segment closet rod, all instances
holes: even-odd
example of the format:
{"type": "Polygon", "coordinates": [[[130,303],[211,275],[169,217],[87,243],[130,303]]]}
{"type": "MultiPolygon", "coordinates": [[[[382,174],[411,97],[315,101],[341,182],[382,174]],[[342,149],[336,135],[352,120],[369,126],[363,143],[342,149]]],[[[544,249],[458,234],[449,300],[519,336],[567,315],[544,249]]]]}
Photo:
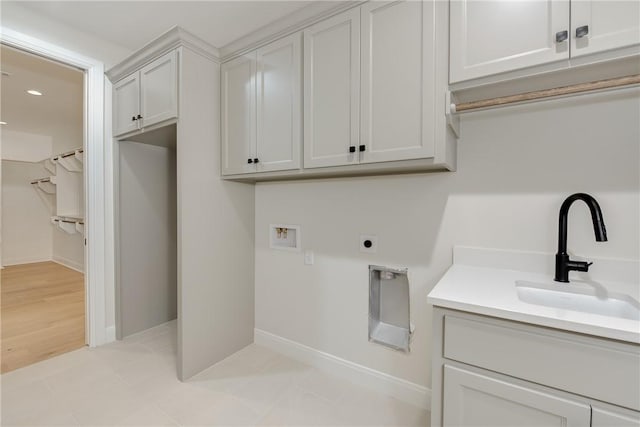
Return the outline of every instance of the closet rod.
{"type": "Polygon", "coordinates": [[[77,149],[79,150],[75,150],[67,152],[66,152],[57,156],[53,157],[53,160],[57,160],[60,158],[64,158],[69,157],[75,155],[76,151],[78,153],[83,153],[84,150],[82,149],[77,149]]]}
{"type": "Polygon", "coordinates": [[[43,179],[39,179],[31,182],[31,184],[36,184],[42,182],[49,182],[52,180],[49,178],[41,178],[43,179]]]}
{"type": "Polygon", "coordinates": [[[627,86],[640,84],[640,74],[627,76],[566,86],[549,89],[528,92],[521,94],[492,98],[488,99],[454,104],[453,102],[450,107],[452,113],[459,113],[496,106],[502,106],[510,104],[554,97],[566,95],[582,93],[611,88],[619,88],[627,86]]]}
{"type": "Polygon", "coordinates": [[[70,223],[77,224],[75,223],[84,224],[84,222],[82,221],[76,221],[72,220],[60,219],[57,218],[52,220],[58,222],[70,223]]]}

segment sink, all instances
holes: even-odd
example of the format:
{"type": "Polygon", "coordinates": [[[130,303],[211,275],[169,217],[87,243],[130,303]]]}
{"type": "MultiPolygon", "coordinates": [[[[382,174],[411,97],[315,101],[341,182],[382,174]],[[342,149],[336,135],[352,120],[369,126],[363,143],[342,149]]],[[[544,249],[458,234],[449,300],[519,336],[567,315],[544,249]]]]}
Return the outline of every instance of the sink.
{"type": "Polygon", "coordinates": [[[599,284],[591,282],[554,283],[540,283],[516,280],[517,293],[520,300],[527,303],[550,307],[632,320],[640,320],[640,303],[629,295],[609,292],[599,284]]]}

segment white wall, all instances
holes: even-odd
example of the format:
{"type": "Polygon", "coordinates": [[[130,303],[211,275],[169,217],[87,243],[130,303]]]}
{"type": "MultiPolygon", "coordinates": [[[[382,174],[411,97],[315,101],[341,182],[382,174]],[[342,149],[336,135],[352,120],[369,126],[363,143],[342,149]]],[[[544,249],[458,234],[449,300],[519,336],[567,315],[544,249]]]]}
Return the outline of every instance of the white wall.
{"type": "Polygon", "coordinates": [[[74,29],[35,12],[22,6],[19,1],[2,1],[0,20],[2,26],[45,41],[105,63],[105,70],[114,65],[129,55],[131,51],[123,47],[98,38],[92,35],[74,29]]]}
{"type": "Polygon", "coordinates": [[[53,245],[52,236],[53,227],[50,222],[51,212],[50,208],[30,183],[32,180],[45,177],[50,175],[41,164],[3,160],[2,165],[2,265],[10,265],[50,260],[52,256],[52,249],[53,245]]]}
{"type": "Polygon", "coordinates": [[[1,156],[3,160],[9,160],[27,162],[39,162],[50,157],[53,151],[53,142],[51,136],[2,129],[2,139],[0,147],[2,153],[1,156]]]}
{"type": "MultiPolygon", "coordinates": [[[[81,233],[69,234],[56,228],[53,234],[53,259],[62,264],[80,271],[84,271],[84,237],[81,233]]],[[[83,112],[81,108],[75,113],[75,120],[70,120],[55,127],[50,129],[53,143],[53,153],[58,154],[66,152],[83,146],[83,112]]],[[[73,88],[76,90],[76,96],[83,97],[82,77],[73,88]]],[[[85,172],[76,172],[82,174],[85,172]]]]}
{"type": "Polygon", "coordinates": [[[389,374],[430,388],[430,308],[425,301],[428,293],[451,263],[454,244],[555,253],[557,242],[557,216],[562,199],[575,192],[590,192],[601,204],[610,240],[606,243],[595,243],[587,207],[576,204],[570,213],[569,250],[580,255],[638,259],[640,251],[639,142],[640,92],[638,88],[468,114],[462,118],[458,171],[405,176],[391,176],[259,184],[256,188],[256,328],[266,331],[389,374]],[[405,355],[367,341],[368,287],[367,264],[409,267],[412,321],[417,325],[410,355],[405,355]],[[269,250],[267,226],[271,223],[302,225],[302,248],[315,250],[315,266],[305,266],[302,254],[269,250]],[[363,254],[357,249],[360,234],[378,234],[379,244],[378,254],[363,254]]]}

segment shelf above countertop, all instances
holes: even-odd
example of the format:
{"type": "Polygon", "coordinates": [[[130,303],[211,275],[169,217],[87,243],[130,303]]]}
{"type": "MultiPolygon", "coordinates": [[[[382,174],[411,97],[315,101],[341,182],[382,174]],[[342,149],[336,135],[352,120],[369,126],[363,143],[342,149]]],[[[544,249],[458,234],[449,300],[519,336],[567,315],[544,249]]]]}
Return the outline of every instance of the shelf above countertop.
{"type": "MultiPolygon", "coordinates": [[[[457,247],[454,250],[454,264],[437,284],[428,296],[428,302],[436,306],[574,332],[640,344],[640,321],[600,315],[527,303],[519,300],[515,281],[525,281],[537,283],[553,283],[553,273],[548,270],[553,266],[553,254],[545,254],[457,247]]],[[[576,281],[583,280],[594,281],[603,286],[607,291],[626,294],[638,301],[640,290],[637,278],[639,262],[634,260],[592,259],[595,268],[600,263],[600,268],[592,273],[575,274],[576,281]],[[612,280],[602,280],[610,276],[612,280]]]]}

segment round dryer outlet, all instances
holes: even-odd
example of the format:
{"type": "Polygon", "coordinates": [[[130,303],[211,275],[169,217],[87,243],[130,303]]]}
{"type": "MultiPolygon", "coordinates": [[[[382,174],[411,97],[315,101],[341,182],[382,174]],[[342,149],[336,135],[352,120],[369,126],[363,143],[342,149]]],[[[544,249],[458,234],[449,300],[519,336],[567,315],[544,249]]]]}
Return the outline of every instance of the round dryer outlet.
{"type": "Polygon", "coordinates": [[[376,235],[360,235],[360,251],[367,253],[377,253],[378,239],[376,235]]]}

